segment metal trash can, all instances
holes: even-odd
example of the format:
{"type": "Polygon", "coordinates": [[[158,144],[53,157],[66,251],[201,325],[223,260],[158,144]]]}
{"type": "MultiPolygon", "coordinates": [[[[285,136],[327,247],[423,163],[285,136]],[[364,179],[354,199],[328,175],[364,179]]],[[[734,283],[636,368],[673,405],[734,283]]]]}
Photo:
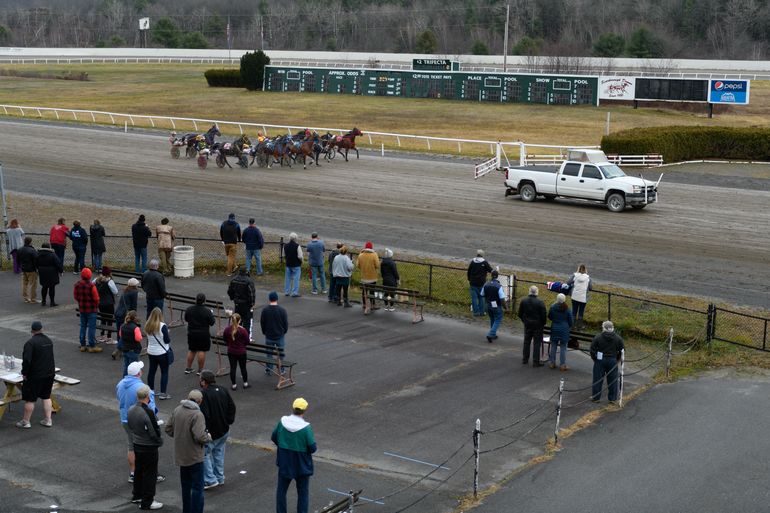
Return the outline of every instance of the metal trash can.
{"type": "Polygon", "coordinates": [[[194,247],[183,245],[173,247],[174,267],[174,276],[178,278],[189,278],[194,276],[194,247]]]}

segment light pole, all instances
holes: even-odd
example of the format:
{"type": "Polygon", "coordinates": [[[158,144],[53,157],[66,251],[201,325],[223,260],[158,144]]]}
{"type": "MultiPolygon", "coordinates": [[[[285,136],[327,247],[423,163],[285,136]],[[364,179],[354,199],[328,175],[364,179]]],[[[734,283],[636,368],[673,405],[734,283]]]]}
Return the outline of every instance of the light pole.
{"type": "Polygon", "coordinates": [[[506,18],[504,34],[504,72],[508,71],[507,70],[507,61],[509,30],[510,6],[509,3],[506,7],[506,18]]]}

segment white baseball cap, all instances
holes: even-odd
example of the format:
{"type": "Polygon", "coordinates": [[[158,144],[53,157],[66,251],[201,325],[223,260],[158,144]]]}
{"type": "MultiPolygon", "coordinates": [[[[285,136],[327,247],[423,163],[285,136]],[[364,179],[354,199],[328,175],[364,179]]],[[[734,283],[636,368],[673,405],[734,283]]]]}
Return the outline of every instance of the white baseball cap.
{"type": "Polygon", "coordinates": [[[129,364],[129,365],[127,369],[127,374],[131,376],[138,376],[143,368],[145,364],[141,361],[136,361],[129,364]]]}

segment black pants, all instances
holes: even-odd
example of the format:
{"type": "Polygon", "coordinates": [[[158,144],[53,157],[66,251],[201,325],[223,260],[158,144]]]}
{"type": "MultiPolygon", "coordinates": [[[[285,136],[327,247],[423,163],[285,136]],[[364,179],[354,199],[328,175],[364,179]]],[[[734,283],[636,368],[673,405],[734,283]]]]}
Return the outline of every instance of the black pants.
{"type": "MultiPolygon", "coordinates": [[[[113,324],[114,316],[114,304],[101,304],[98,306],[99,312],[98,318],[102,325],[106,326],[110,326],[113,324]]],[[[106,335],[111,338],[111,332],[103,330],[101,330],[101,335],[104,336],[106,335]]]]}
{"type": "Polygon", "coordinates": [[[525,364],[530,359],[530,343],[532,343],[533,355],[532,353],[533,363],[540,363],[540,356],[541,346],[543,342],[543,326],[539,325],[525,325],[522,360],[525,364]]]}
{"type": "Polygon", "coordinates": [[[239,355],[234,355],[228,354],[228,357],[230,369],[230,376],[231,382],[234,386],[236,383],[236,363],[240,368],[241,372],[241,376],[244,383],[248,383],[248,376],[246,364],[247,364],[247,354],[239,355]]]}
{"type": "Polygon", "coordinates": [[[141,499],[141,509],[148,509],[154,500],[155,495],[158,470],[158,449],[155,447],[141,446],[134,444],[135,458],[135,468],[132,499],[141,499]]]}
{"type": "Polygon", "coordinates": [[[337,302],[344,301],[345,304],[349,303],[348,293],[349,289],[350,279],[349,277],[341,278],[343,277],[336,277],[335,280],[336,294],[337,302]]]}
{"type": "Polygon", "coordinates": [[[251,305],[246,303],[236,303],[235,305],[234,312],[239,314],[241,317],[241,324],[251,335],[251,328],[252,316],[251,305]]]}
{"type": "Polygon", "coordinates": [[[44,305],[46,302],[46,294],[49,298],[49,304],[54,304],[55,292],[55,285],[48,286],[41,286],[41,300],[44,305]]]}

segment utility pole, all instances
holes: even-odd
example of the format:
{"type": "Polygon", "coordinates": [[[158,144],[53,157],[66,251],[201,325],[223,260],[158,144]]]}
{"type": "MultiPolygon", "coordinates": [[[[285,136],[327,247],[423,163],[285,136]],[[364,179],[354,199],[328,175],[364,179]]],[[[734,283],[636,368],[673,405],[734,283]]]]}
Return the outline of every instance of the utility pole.
{"type": "MultiPolygon", "coordinates": [[[[7,211],[6,195],[4,185],[3,170],[3,166],[0,161],[0,195],[2,203],[2,211],[3,229],[7,228],[8,224],[7,211]]],[[[0,237],[0,264],[2,264],[3,244],[5,247],[5,251],[6,255],[9,255],[7,240],[7,233],[4,233],[3,237],[0,237]]]]}
{"type": "Polygon", "coordinates": [[[504,34],[504,72],[508,71],[507,70],[507,60],[509,32],[510,7],[510,3],[506,7],[506,18],[504,34]]]}

